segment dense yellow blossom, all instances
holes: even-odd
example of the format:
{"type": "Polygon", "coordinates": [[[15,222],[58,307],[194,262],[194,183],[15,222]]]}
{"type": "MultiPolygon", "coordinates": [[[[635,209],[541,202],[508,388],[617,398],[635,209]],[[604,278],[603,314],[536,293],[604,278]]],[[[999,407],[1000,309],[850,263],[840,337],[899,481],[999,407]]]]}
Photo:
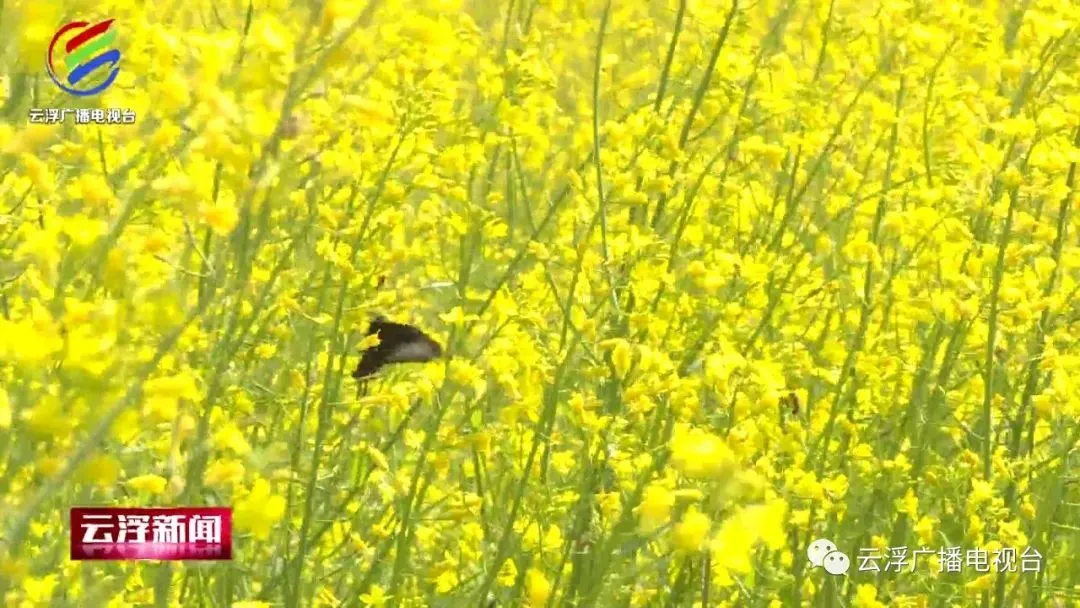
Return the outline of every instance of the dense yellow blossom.
{"type": "MultiPolygon", "coordinates": [[[[1063,605],[1075,595],[1079,491],[1072,480],[1080,421],[1080,196],[1080,7],[1067,0],[988,2],[889,0],[609,0],[228,2],[157,3],[7,0],[0,9],[0,514],[0,595],[5,606],[572,606],[1063,605]],[[233,507],[234,556],[231,564],[94,563],[68,560],[67,508],[81,505],[233,507]],[[97,95],[74,96],[57,87],[44,64],[56,31],[68,22],[113,20],[120,60],[115,82],[97,95]],[[440,343],[444,355],[426,363],[392,364],[358,383],[351,377],[362,354],[391,346],[366,328],[377,314],[416,326],[440,343]],[[1038,550],[1041,572],[947,571],[946,547],[989,552],[1038,550]],[[925,550],[913,571],[862,572],[861,549],[892,556],[899,547],[925,550]],[[851,571],[837,577],[808,562],[807,548],[823,538],[851,557],[851,571]],[[86,122],[96,109],[133,111],[134,123],[86,122]],[[71,110],[61,122],[30,121],[38,110],[71,110]]],[[[61,43],[52,64],[63,80],[70,56],[61,43]]]]}
{"type": "Polygon", "coordinates": [[[264,479],[257,479],[247,495],[236,502],[233,521],[237,529],[241,531],[250,531],[257,540],[266,540],[269,535],[271,529],[284,514],[286,503],[282,496],[271,493],[270,484],[264,479]]]}

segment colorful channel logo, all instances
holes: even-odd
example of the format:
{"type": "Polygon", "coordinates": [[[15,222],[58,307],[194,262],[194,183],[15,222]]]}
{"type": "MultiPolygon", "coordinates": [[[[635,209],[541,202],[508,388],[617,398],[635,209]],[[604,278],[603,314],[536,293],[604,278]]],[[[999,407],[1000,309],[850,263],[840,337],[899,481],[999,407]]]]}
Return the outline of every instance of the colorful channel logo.
{"type": "Polygon", "coordinates": [[[120,51],[112,47],[116,37],[116,29],[112,28],[114,18],[92,25],[81,20],[66,24],[56,32],[48,48],[46,68],[51,78],[65,92],[77,96],[91,96],[102,92],[113,83],[119,72],[120,51]]]}

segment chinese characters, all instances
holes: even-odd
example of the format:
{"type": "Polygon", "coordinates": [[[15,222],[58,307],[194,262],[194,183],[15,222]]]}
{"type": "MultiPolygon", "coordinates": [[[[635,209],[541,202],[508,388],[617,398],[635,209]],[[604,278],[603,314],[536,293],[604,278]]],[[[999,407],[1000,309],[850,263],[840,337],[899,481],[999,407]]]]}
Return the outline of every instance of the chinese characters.
{"type": "Polygon", "coordinates": [[[135,110],[128,109],[110,108],[106,109],[98,108],[30,108],[29,113],[29,122],[33,124],[55,124],[67,122],[69,116],[73,116],[75,124],[134,124],[136,117],[135,110]]]}
{"type": "Polygon", "coordinates": [[[82,542],[87,544],[104,543],[177,543],[196,542],[221,543],[221,517],[217,515],[209,516],[193,515],[185,519],[183,515],[120,515],[99,514],[86,516],[83,526],[84,531],[82,542]],[[147,541],[148,531],[152,532],[152,540],[147,541]],[[115,536],[110,530],[115,528],[115,536]]]}
{"type": "Polygon", "coordinates": [[[923,547],[909,551],[908,546],[887,547],[884,551],[876,548],[860,548],[856,558],[859,572],[914,572],[918,565],[927,562],[933,556],[937,556],[937,571],[943,573],[958,573],[966,569],[981,573],[996,572],[1040,572],[1042,563],[1042,555],[1033,547],[1025,547],[1021,553],[1016,547],[1003,547],[990,551],[982,548],[966,549],[957,546],[934,549],[923,547]]]}
{"type": "Polygon", "coordinates": [[[71,559],[231,559],[231,509],[219,507],[202,508],[72,508],[71,513],[71,559]]]}

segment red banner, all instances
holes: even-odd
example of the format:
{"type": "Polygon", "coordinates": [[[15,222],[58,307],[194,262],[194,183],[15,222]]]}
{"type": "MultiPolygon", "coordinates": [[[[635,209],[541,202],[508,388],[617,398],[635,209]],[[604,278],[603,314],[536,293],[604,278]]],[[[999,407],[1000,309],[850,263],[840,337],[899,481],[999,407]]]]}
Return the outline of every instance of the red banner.
{"type": "Polygon", "coordinates": [[[230,560],[232,556],[231,527],[232,508],[226,507],[126,508],[99,507],[76,507],[70,509],[70,556],[72,560],[230,560]]]}

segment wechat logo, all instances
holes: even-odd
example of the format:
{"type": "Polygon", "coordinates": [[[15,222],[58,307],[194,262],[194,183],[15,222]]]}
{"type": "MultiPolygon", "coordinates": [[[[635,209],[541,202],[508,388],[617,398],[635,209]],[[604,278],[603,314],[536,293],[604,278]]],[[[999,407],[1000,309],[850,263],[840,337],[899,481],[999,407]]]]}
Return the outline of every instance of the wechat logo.
{"type": "Polygon", "coordinates": [[[822,567],[831,575],[843,575],[848,572],[850,565],[850,559],[848,555],[838,550],[835,544],[827,539],[817,539],[810,544],[807,550],[807,556],[812,567],[822,567]]]}

